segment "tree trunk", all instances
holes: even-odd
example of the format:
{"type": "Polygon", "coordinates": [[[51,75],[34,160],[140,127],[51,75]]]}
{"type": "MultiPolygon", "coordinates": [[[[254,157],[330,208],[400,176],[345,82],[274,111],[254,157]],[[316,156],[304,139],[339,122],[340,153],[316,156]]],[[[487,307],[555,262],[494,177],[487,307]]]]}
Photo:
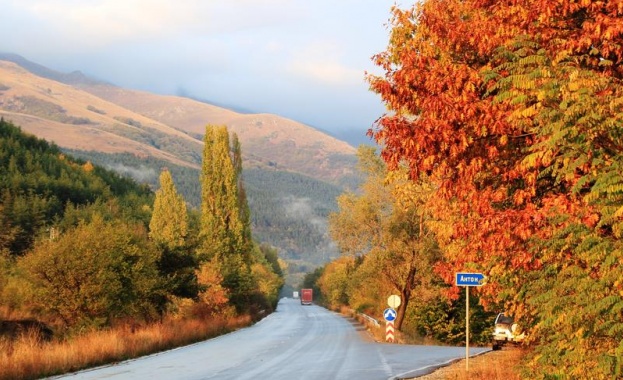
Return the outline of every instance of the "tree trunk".
{"type": "Polygon", "coordinates": [[[395,323],[395,329],[400,331],[404,320],[407,308],[411,295],[411,293],[415,285],[415,278],[416,270],[413,266],[409,271],[408,275],[402,290],[401,291],[401,303],[397,311],[397,317],[395,323]]]}

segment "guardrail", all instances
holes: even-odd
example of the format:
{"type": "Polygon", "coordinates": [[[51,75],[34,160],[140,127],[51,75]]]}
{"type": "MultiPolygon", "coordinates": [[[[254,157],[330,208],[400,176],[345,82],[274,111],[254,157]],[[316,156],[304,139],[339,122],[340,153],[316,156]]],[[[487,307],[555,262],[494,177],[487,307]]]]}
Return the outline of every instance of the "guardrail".
{"type": "Polygon", "coordinates": [[[369,322],[376,326],[376,327],[380,327],[380,325],[379,321],[372,317],[363,313],[356,313],[359,315],[369,322]]]}
{"type": "Polygon", "coordinates": [[[350,309],[346,309],[349,315],[358,319],[364,319],[366,323],[373,325],[378,328],[382,326],[381,325],[380,322],[371,316],[368,315],[364,313],[361,313],[349,308],[350,309]]]}

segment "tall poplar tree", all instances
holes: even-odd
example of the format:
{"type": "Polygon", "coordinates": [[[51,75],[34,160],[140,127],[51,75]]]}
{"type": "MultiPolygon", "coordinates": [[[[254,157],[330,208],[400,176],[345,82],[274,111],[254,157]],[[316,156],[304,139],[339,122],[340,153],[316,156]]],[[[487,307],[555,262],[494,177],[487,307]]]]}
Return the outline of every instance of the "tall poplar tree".
{"type": "MultiPolygon", "coordinates": [[[[238,134],[232,133],[232,160],[237,180],[239,214],[243,229],[241,238],[244,252],[248,253],[251,251],[253,243],[252,242],[251,221],[250,209],[248,204],[246,192],[242,176],[242,156],[241,145],[237,135],[238,134]]],[[[245,257],[245,261],[249,262],[250,258],[247,254],[245,257]]]]}
{"type": "Polygon", "coordinates": [[[228,130],[225,126],[215,126],[207,125],[204,140],[204,147],[201,178],[202,194],[201,225],[201,252],[206,260],[211,260],[220,266],[223,277],[223,286],[228,289],[231,303],[240,311],[246,302],[252,288],[249,263],[244,259],[249,253],[244,251],[249,247],[245,244],[244,233],[245,229],[240,210],[238,172],[235,161],[230,154],[230,142],[228,130]]]}
{"type": "Polygon", "coordinates": [[[212,126],[208,125],[204,140],[205,145],[203,155],[201,182],[202,190],[201,231],[203,251],[209,258],[215,257],[219,259],[232,253],[238,252],[241,247],[241,239],[243,227],[241,222],[238,201],[238,182],[233,162],[230,156],[229,135],[226,126],[212,126]]]}
{"type": "Polygon", "coordinates": [[[173,295],[181,297],[194,298],[198,292],[197,278],[195,272],[197,265],[197,260],[195,256],[189,249],[187,241],[189,226],[189,221],[186,203],[182,195],[177,192],[171,174],[167,169],[160,174],[160,189],[155,192],[154,208],[150,222],[149,236],[161,250],[161,255],[157,264],[160,272],[164,276],[166,289],[173,295]]]}
{"type": "Polygon", "coordinates": [[[164,170],[160,176],[160,189],[156,191],[153,214],[149,225],[150,229],[149,235],[152,240],[158,244],[167,246],[168,248],[173,249],[183,246],[188,233],[188,215],[185,201],[182,195],[177,192],[171,175],[168,170],[164,170]]]}

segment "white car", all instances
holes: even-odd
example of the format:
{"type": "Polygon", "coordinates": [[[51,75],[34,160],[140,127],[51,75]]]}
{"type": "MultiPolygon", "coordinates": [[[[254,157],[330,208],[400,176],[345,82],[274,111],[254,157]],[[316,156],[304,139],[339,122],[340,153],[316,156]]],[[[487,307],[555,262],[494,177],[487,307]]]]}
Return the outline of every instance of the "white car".
{"type": "Polygon", "coordinates": [[[499,350],[507,343],[519,344],[525,340],[525,333],[521,331],[519,325],[515,323],[512,317],[507,316],[503,313],[499,313],[496,318],[492,345],[493,350],[499,350]]]}

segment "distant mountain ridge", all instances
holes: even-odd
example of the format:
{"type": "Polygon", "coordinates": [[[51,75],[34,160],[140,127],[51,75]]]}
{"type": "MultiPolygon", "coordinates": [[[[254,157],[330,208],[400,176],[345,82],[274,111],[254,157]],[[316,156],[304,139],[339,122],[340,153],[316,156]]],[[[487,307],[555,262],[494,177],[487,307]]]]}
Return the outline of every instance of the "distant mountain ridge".
{"type": "Polygon", "coordinates": [[[22,56],[12,53],[0,52],[0,61],[7,61],[12,62],[18,65],[37,76],[49,79],[71,85],[82,83],[98,84],[99,83],[104,84],[105,82],[100,81],[90,78],[82,73],[81,71],[74,71],[70,73],[63,73],[48,68],[44,66],[28,60],[22,56]]]}
{"type": "Polygon", "coordinates": [[[246,164],[253,167],[268,167],[295,171],[321,180],[340,183],[354,174],[351,164],[356,150],[347,143],[299,122],[271,114],[243,114],[188,98],[160,95],[118,87],[104,82],[90,79],[79,72],[63,74],[31,62],[20,56],[5,53],[0,55],[0,108],[0,114],[22,126],[24,130],[54,142],[64,148],[153,155],[172,160],[179,164],[178,158],[193,166],[199,163],[203,132],[207,124],[227,125],[230,130],[237,133],[241,141],[246,164]]]}
{"type": "Polygon", "coordinates": [[[120,87],[89,78],[78,71],[68,74],[60,73],[12,54],[0,53],[0,116],[21,127],[25,131],[54,143],[71,154],[128,175],[155,188],[160,169],[169,168],[179,189],[191,205],[198,207],[200,186],[198,182],[203,146],[202,138],[207,124],[225,125],[239,136],[242,147],[245,177],[256,237],[277,247],[286,260],[290,259],[290,275],[297,276],[338,254],[328,235],[326,221],[329,212],[336,208],[335,197],[346,188],[353,188],[358,181],[355,169],[356,149],[347,143],[306,125],[277,115],[267,114],[246,114],[184,97],[160,95],[120,87]]]}

